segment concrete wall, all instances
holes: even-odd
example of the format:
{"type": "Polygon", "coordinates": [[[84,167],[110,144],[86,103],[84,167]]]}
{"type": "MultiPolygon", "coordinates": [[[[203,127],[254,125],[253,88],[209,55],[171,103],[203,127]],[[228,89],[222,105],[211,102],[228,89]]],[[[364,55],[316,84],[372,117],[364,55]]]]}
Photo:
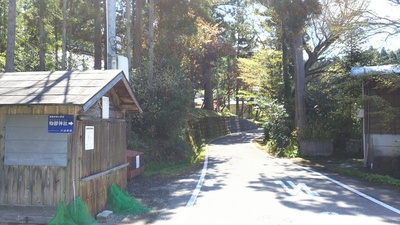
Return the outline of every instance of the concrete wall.
{"type": "Polygon", "coordinates": [[[333,142],[330,140],[301,140],[300,143],[300,155],[303,156],[328,156],[332,155],[333,151],[333,142]]]}

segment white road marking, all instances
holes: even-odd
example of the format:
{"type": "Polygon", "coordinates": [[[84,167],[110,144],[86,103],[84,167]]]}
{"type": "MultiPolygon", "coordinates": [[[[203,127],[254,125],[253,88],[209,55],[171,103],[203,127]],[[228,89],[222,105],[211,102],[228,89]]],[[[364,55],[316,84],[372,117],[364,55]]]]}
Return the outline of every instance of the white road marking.
{"type": "Polygon", "coordinates": [[[293,189],[288,188],[283,181],[275,181],[275,184],[279,184],[287,193],[294,196],[298,195],[299,192],[302,193],[306,194],[310,196],[320,196],[317,192],[313,191],[304,183],[300,183],[297,185],[296,185],[291,181],[287,181],[287,182],[293,189]],[[305,191],[306,193],[302,192],[305,191]]]}
{"type": "Polygon", "coordinates": [[[391,211],[397,213],[395,214],[400,214],[400,210],[391,206],[376,199],[365,194],[350,187],[349,186],[342,183],[325,175],[322,174],[311,169],[306,167],[298,166],[301,168],[310,172],[318,175],[340,186],[362,197],[383,207],[391,211]]]}
{"type": "Polygon", "coordinates": [[[200,192],[202,186],[204,182],[207,171],[208,163],[208,154],[207,145],[205,148],[205,158],[203,166],[201,175],[195,188],[188,202],[187,201],[186,207],[192,207],[194,204],[200,192]]]}

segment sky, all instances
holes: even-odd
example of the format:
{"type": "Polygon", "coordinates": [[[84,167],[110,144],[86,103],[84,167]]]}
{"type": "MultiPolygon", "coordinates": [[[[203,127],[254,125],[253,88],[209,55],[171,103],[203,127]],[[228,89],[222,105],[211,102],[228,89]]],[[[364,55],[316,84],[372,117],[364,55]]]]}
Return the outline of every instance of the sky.
{"type": "MultiPolygon", "coordinates": [[[[382,16],[386,16],[394,18],[400,18],[400,6],[395,6],[387,0],[371,0],[370,9],[378,13],[378,14],[382,16]]],[[[387,35],[383,34],[381,35],[375,35],[377,36],[371,38],[368,44],[368,45],[372,45],[374,48],[379,49],[383,47],[385,47],[385,49],[395,50],[400,49],[400,35],[392,36],[388,37],[387,35]]]]}

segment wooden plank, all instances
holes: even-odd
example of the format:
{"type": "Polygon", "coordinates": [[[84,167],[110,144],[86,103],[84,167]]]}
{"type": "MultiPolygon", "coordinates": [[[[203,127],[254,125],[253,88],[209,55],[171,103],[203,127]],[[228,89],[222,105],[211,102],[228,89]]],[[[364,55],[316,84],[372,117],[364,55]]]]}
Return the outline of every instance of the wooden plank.
{"type": "Polygon", "coordinates": [[[31,203],[31,197],[30,178],[30,168],[25,166],[20,166],[19,168],[18,187],[17,201],[18,205],[30,205],[31,203]]]}
{"type": "Polygon", "coordinates": [[[32,168],[31,176],[31,180],[30,180],[32,188],[32,205],[46,205],[47,203],[44,199],[51,193],[50,190],[47,190],[47,193],[45,189],[47,182],[48,175],[47,177],[46,174],[47,170],[45,168],[34,166],[32,168]]]}
{"type": "Polygon", "coordinates": [[[85,182],[85,181],[89,181],[103,176],[114,172],[121,169],[128,167],[129,163],[124,163],[124,164],[117,166],[113,168],[109,169],[108,170],[97,173],[83,178],[81,180],[85,182]]]}
{"type": "MultiPolygon", "coordinates": [[[[116,76],[109,82],[98,92],[89,99],[91,100],[86,101],[86,102],[83,106],[83,110],[86,111],[91,107],[103,96],[119,82],[123,77],[123,73],[122,75],[121,73],[116,76]]],[[[125,88],[128,89],[132,92],[130,89],[131,88],[125,88]]],[[[129,87],[129,83],[128,86],[126,87],[129,87]]],[[[132,95],[133,97],[133,94],[132,95]]]]}
{"type": "MultiPolygon", "coordinates": [[[[4,139],[5,135],[4,131],[5,123],[5,109],[4,107],[0,107],[0,159],[4,159],[4,150],[3,152],[4,146],[4,139]]],[[[6,198],[5,188],[6,182],[6,176],[4,168],[4,160],[0,160],[0,204],[4,203],[6,198]]]]}
{"type": "Polygon", "coordinates": [[[13,167],[8,167],[8,173],[6,176],[6,177],[10,177],[8,191],[7,196],[8,194],[8,199],[7,203],[13,205],[17,204],[17,200],[18,196],[17,197],[18,189],[18,179],[19,175],[18,166],[11,166],[13,167]]]}
{"type": "Polygon", "coordinates": [[[20,224],[24,223],[35,224],[46,224],[52,219],[58,207],[54,206],[20,206],[0,205],[0,224],[7,223],[18,223],[20,224]]]}

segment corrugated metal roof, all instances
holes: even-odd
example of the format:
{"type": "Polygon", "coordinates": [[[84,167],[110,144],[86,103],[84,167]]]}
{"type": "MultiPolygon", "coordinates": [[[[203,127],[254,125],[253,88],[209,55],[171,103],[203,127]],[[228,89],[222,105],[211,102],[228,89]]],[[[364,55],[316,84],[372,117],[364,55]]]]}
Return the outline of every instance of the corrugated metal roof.
{"type": "Polygon", "coordinates": [[[383,65],[381,66],[371,66],[357,67],[353,67],[352,66],[350,75],[353,76],[372,75],[379,75],[396,74],[400,74],[400,66],[396,65],[383,65]]]}
{"type": "Polygon", "coordinates": [[[123,70],[94,70],[85,72],[73,71],[63,71],[47,72],[43,71],[33,72],[14,72],[0,73],[0,105],[81,105],[85,111],[109,91],[113,89],[120,99],[121,105],[125,106],[127,110],[136,111],[142,111],[137,101],[134,96],[131,88],[122,71],[123,70]]]}

